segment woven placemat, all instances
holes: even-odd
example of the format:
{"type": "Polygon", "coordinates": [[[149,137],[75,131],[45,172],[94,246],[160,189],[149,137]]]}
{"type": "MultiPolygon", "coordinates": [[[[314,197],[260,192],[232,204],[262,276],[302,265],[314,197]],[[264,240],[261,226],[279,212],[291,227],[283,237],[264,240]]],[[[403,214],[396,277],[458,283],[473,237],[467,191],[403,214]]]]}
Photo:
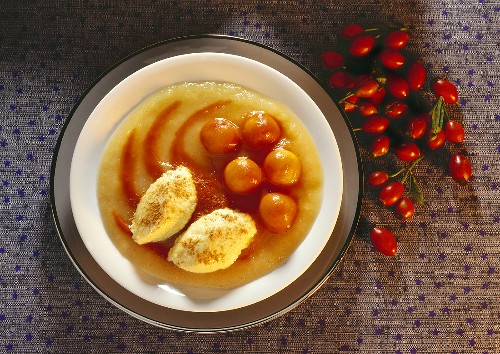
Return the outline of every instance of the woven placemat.
{"type": "MultiPolygon", "coordinates": [[[[4,0],[0,10],[0,226],[0,352],[13,353],[214,353],[325,353],[348,352],[385,353],[500,353],[500,281],[500,101],[500,4],[492,0],[404,1],[225,1],[147,1],[143,2],[4,0]],[[447,174],[445,155],[423,161],[414,171],[421,181],[426,204],[418,207],[415,216],[405,223],[395,220],[390,210],[379,207],[374,194],[368,191],[363,200],[362,218],[353,243],[336,272],[319,291],[293,311],[273,321],[243,331],[207,335],[169,331],[148,325],[115,308],[93,290],[74,268],[59,241],[51,215],[49,191],[51,162],[59,134],[75,103],[104,71],[122,58],[150,44],[182,35],[214,33],[241,37],[267,45],[290,56],[320,76],[324,74],[320,58],[322,52],[336,49],[338,30],[348,23],[359,23],[368,28],[404,24],[412,35],[408,49],[422,58],[432,76],[446,77],[458,85],[460,100],[452,115],[462,121],[467,132],[465,143],[459,148],[467,153],[473,166],[473,179],[466,186],[455,184],[447,174]],[[367,237],[373,224],[391,227],[399,239],[398,256],[389,259],[373,250],[367,237]]],[[[369,163],[366,172],[385,163],[369,163]]]]}

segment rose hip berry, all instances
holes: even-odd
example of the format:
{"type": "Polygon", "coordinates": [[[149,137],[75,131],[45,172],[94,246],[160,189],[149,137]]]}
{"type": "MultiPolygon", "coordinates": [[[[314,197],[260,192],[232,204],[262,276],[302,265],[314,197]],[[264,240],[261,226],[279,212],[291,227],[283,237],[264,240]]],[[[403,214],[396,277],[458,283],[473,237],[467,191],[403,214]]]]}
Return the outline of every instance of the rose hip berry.
{"type": "Polygon", "coordinates": [[[351,40],[358,36],[359,35],[364,32],[364,28],[361,26],[357,24],[349,24],[342,30],[341,35],[342,38],[347,40],[351,40]]]}
{"type": "Polygon", "coordinates": [[[407,126],[407,130],[408,134],[411,138],[416,140],[421,138],[426,134],[428,126],[428,123],[427,114],[423,114],[425,115],[420,115],[412,117],[408,122],[407,126]]]}
{"type": "Polygon", "coordinates": [[[454,120],[449,120],[445,125],[444,129],[445,139],[450,142],[453,143],[462,143],[464,139],[465,133],[463,126],[458,122],[454,120]]]}
{"type": "Polygon", "coordinates": [[[371,75],[367,74],[360,74],[356,76],[354,80],[355,86],[357,87],[366,81],[372,79],[371,75]]]}
{"type": "Polygon", "coordinates": [[[350,54],[355,57],[362,57],[368,55],[372,50],[375,44],[375,39],[373,36],[365,35],[366,36],[362,36],[358,37],[352,41],[350,46],[349,49],[350,54]]]}
{"type": "Polygon", "coordinates": [[[455,154],[451,156],[449,163],[449,172],[451,176],[455,181],[460,182],[468,182],[471,176],[472,172],[471,166],[469,161],[465,155],[459,154],[455,154]]]}
{"type": "Polygon", "coordinates": [[[406,220],[413,216],[415,211],[415,208],[413,202],[407,197],[402,197],[396,205],[395,210],[398,215],[402,220],[406,220]]]}
{"type": "Polygon", "coordinates": [[[389,93],[394,97],[398,99],[405,99],[409,94],[409,86],[405,79],[397,75],[389,75],[386,82],[386,87],[389,93]]]}
{"type": "Polygon", "coordinates": [[[415,91],[421,89],[425,83],[427,74],[425,68],[419,60],[417,60],[410,65],[406,74],[406,78],[408,83],[411,90],[415,91]]]}
{"type": "Polygon", "coordinates": [[[396,149],[396,156],[401,160],[406,162],[410,162],[415,160],[416,159],[420,156],[420,150],[418,146],[414,143],[404,143],[399,145],[396,149]]]}
{"type": "Polygon", "coordinates": [[[367,133],[374,134],[378,134],[382,133],[388,128],[390,121],[386,118],[382,116],[371,116],[363,122],[362,126],[362,130],[367,133]]]}
{"type": "Polygon", "coordinates": [[[402,196],[405,188],[402,182],[398,181],[395,181],[383,187],[379,194],[379,199],[383,205],[387,206],[391,206],[395,204],[402,196]]]}
{"type": "Polygon", "coordinates": [[[383,50],[379,53],[378,59],[382,65],[389,69],[396,70],[402,67],[405,63],[406,59],[403,54],[397,50],[388,48],[383,50]]]}
{"type": "Polygon", "coordinates": [[[433,135],[429,135],[427,142],[428,147],[433,150],[435,150],[439,148],[444,145],[445,139],[445,134],[443,130],[440,130],[437,134],[433,135]]]}
{"type": "Polygon", "coordinates": [[[372,244],[376,250],[385,255],[390,256],[394,256],[397,252],[397,242],[392,232],[385,228],[380,227],[376,227],[372,229],[370,235],[370,239],[372,244]]]}
{"type": "Polygon", "coordinates": [[[381,86],[370,99],[370,102],[374,104],[374,105],[378,105],[382,103],[384,100],[386,94],[386,90],[384,86],[381,86]]]}
{"type": "Polygon", "coordinates": [[[408,105],[402,102],[396,101],[392,101],[385,106],[385,114],[390,118],[395,119],[399,118],[403,116],[407,113],[408,109],[408,105]]]}
{"type": "Polygon", "coordinates": [[[432,88],[434,93],[437,98],[443,97],[445,103],[453,104],[458,102],[458,94],[456,86],[448,80],[441,79],[443,80],[438,80],[433,84],[432,88]]]}
{"type": "Polygon", "coordinates": [[[368,177],[367,182],[371,187],[376,188],[381,186],[387,182],[389,178],[388,174],[386,172],[382,171],[373,171],[368,177]]]}
{"type": "Polygon", "coordinates": [[[354,111],[356,109],[357,105],[356,105],[358,101],[358,97],[354,95],[347,97],[343,102],[344,107],[344,111],[347,113],[354,111]]]}
{"type": "Polygon", "coordinates": [[[376,106],[370,102],[363,102],[359,104],[358,109],[359,113],[363,116],[367,117],[372,116],[378,113],[378,110],[376,106]]]}
{"type": "Polygon", "coordinates": [[[384,46],[394,49],[401,49],[406,46],[407,43],[409,39],[409,34],[406,32],[400,30],[396,30],[388,34],[384,40],[384,46]]]}
{"type": "Polygon", "coordinates": [[[364,81],[359,84],[355,91],[355,95],[359,97],[360,98],[372,98],[379,88],[379,84],[376,80],[370,79],[364,81]]]}
{"type": "Polygon", "coordinates": [[[328,80],[330,85],[330,86],[341,89],[349,89],[353,87],[354,85],[354,79],[352,75],[345,71],[337,71],[333,73],[332,73],[328,80]]]}
{"type": "Polygon", "coordinates": [[[390,145],[390,140],[388,136],[384,135],[380,135],[373,141],[372,146],[372,156],[375,157],[379,157],[385,155],[389,151],[390,145]]]}
{"type": "Polygon", "coordinates": [[[334,51],[329,51],[322,54],[322,60],[323,64],[327,69],[331,70],[339,68],[344,64],[344,60],[343,56],[339,53],[334,51]]]}

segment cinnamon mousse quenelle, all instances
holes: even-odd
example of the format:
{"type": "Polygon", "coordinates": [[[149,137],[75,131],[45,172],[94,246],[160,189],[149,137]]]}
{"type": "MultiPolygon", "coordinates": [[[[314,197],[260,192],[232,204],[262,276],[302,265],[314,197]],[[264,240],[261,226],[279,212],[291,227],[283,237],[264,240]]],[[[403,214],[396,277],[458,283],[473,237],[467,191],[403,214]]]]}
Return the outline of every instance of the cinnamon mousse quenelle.
{"type": "Polygon", "coordinates": [[[146,98],[121,123],[111,137],[104,151],[98,177],[98,202],[105,229],[116,246],[137,268],[163,280],[177,285],[215,288],[228,288],[242,285],[266,274],[284,263],[308,234],[319,211],[323,190],[322,169],[314,142],[298,118],[284,105],[242,86],[223,82],[194,82],[171,85],[146,98]]]}

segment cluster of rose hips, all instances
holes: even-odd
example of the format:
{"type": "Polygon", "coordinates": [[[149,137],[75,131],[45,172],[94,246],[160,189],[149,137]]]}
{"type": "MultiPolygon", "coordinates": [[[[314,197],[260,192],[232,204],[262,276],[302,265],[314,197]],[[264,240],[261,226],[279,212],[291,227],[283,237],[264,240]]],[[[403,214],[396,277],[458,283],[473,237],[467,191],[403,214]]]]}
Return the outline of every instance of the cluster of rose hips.
{"type": "MultiPolygon", "coordinates": [[[[378,197],[383,206],[394,207],[395,213],[403,220],[410,218],[415,212],[414,200],[423,204],[423,197],[415,176],[412,171],[413,167],[423,159],[424,154],[440,149],[446,141],[452,144],[462,144],[465,133],[462,124],[449,116],[447,106],[458,103],[458,93],[454,84],[446,79],[429,80],[426,69],[420,60],[404,50],[410,38],[407,29],[367,29],[357,24],[349,24],[341,31],[339,44],[340,50],[322,53],[322,62],[328,73],[327,81],[334,95],[354,126],[360,126],[354,131],[363,131],[371,154],[375,158],[382,157],[392,151],[396,157],[405,167],[391,175],[381,170],[374,171],[367,177],[367,182],[370,187],[380,189],[378,197]],[[434,94],[433,105],[429,105],[424,93],[429,91],[434,94]],[[404,196],[407,183],[410,197],[404,196]]],[[[384,255],[395,255],[397,250],[397,243],[392,232],[385,228],[376,227],[371,231],[370,238],[373,246],[384,255]]],[[[454,153],[449,160],[448,171],[452,178],[458,182],[467,182],[471,175],[471,166],[467,157],[462,154],[454,153]]]]}

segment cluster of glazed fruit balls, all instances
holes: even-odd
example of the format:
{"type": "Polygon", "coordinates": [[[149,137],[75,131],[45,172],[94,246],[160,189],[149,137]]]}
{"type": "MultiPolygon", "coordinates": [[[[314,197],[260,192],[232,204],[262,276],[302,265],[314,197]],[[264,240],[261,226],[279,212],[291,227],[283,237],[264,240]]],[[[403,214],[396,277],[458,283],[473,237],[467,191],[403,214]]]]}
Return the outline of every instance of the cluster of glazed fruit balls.
{"type": "Polygon", "coordinates": [[[297,202],[286,192],[298,183],[301,175],[301,164],[297,155],[278,144],[283,136],[279,123],[273,116],[261,111],[255,111],[247,114],[244,119],[241,127],[226,118],[215,118],[208,121],[203,125],[200,134],[201,141],[206,150],[213,156],[222,156],[226,155],[232,158],[224,167],[223,172],[224,183],[230,192],[238,196],[248,196],[257,193],[259,200],[258,211],[267,228],[273,232],[282,233],[289,229],[293,223],[297,213],[297,202]],[[238,155],[233,153],[241,151],[241,146],[245,145],[245,153],[238,155]]]}
{"type": "MultiPolygon", "coordinates": [[[[379,189],[378,198],[383,206],[392,207],[397,215],[404,220],[412,217],[415,211],[415,202],[423,204],[423,195],[412,169],[426,156],[441,149],[446,143],[458,146],[463,143],[465,133],[462,124],[456,119],[452,119],[448,111],[449,107],[458,103],[458,94],[456,86],[449,80],[440,78],[433,80],[428,79],[427,71],[421,60],[404,49],[411,38],[407,29],[367,29],[357,24],[351,24],[344,27],[340,33],[339,50],[323,52],[322,61],[328,72],[327,81],[334,95],[349,118],[356,131],[362,132],[366,147],[373,158],[378,158],[392,152],[402,167],[396,173],[390,174],[382,170],[372,171],[367,178],[367,184],[372,188],[379,189]],[[429,101],[425,94],[430,92],[433,98],[429,101]]],[[[370,239],[374,247],[383,254],[391,256],[397,254],[397,242],[392,232],[385,227],[374,227],[370,234],[370,239]]],[[[459,183],[466,183],[471,177],[471,166],[467,157],[462,153],[454,153],[449,157],[448,170],[451,177],[459,183]]]]}

